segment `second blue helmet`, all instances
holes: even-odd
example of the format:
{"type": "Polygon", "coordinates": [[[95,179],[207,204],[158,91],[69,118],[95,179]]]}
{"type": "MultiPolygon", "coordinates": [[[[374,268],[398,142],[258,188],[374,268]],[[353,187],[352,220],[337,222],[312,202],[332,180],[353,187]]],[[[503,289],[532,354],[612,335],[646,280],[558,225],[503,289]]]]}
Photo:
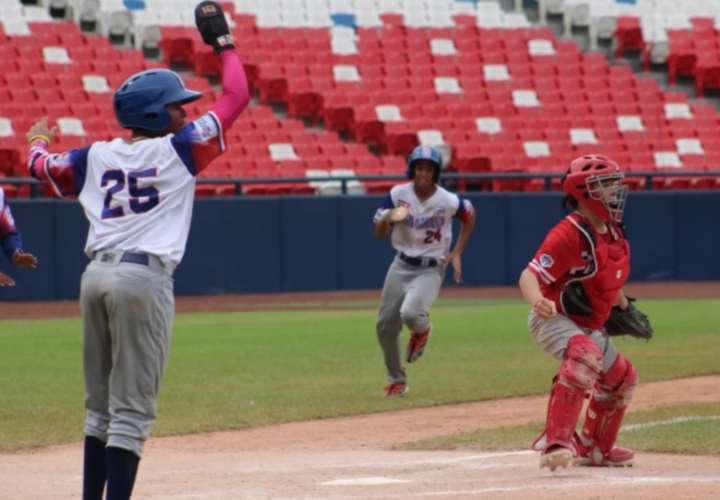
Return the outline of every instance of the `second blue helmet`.
{"type": "Polygon", "coordinates": [[[436,169],[433,178],[433,182],[438,183],[440,171],[442,167],[442,155],[437,149],[430,146],[426,146],[420,145],[415,148],[407,158],[407,177],[411,179],[414,178],[415,171],[414,166],[416,162],[421,160],[428,161],[434,164],[436,169]]]}
{"type": "Polygon", "coordinates": [[[158,132],[164,131],[170,126],[171,117],[165,106],[173,103],[184,104],[197,100],[203,94],[186,88],[182,79],[177,73],[167,69],[150,69],[131,76],[115,91],[113,101],[115,114],[121,126],[130,129],[135,128],[158,132]]]}

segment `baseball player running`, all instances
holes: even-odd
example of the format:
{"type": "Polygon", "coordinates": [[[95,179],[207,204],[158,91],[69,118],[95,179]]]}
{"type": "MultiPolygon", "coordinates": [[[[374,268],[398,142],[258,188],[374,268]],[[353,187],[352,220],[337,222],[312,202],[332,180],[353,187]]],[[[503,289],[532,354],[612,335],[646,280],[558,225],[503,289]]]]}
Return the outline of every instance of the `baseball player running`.
{"type": "MultiPolygon", "coordinates": [[[[7,257],[17,266],[21,268],[35,268],[37,265],[37,258],[33,255],[22,250],[23,243],[21,235],[16,228],[10,207],[6,202],[4,190],[0,186],[0,244],[7,257]]],[[[0,287],[11,286],[15,286],[15,281],[9,276],[0,271],[0,287]]]]}
{"type": "Polygon", "coordinates": [[[574,210],[550,231],[534,257],[520,276],[519,285],[524,297],[532,307],[529,317],[530,332],[540,347],[560,361],[560,367],[554,379],[548,405],[545,430],[533,444],[533,448],[542,452],[540,466],[555,470],[558,466],[567,467],[577,455],[576,464],[585,465],[622,466],[632,464],[634,452],[614,445],[626,410],[638,382],[638,371],[617,349],[603,328],[614,307],[626,310],[631,306],[622,289],[630,273],[630,250],[621,223],[627,190],[623,185],[624,177],[618,165],[611,159],[601,156],[585,156],[572,161],[563,181],[566,208],[574,210]],[[587,391],[593,391],[582,432],[578,436],[575,429],[587,391]]]}
{"type": "Polygon", "coordinates": [[[222,96],[207,114],[188,124],[182,106],[200,98],[202,94],[185,88],[181,77],[168,69],[152,69],[130,76],[114,93],[114,111],[121,126],[132,131],[131,138],[100,142],[62,154],[49,154],[47,148],[56,134],[44,118],[28,131],[30,145],[29,170],[33,177],[48,181],[59,196],[77,196],[90,224],[85,253],[92,259],[82,277],[80,301],[84,327],[84,364],[86,400],[83,499],[101,499],[107,482],[107,498],[117,500],[130,498],[144,444],[155,418],[156,400],[167,356],[174,314],[173,271],[182,259],[191,222],[196,176],[225,149],[224,134],[248,103],[249,95],[245,73],[238,57],[221,7],[215,2],[200,2],[195,11],[196,23],[204,41],[215,49],[222,62],[222,96]]]}
{"type": "Polygon", "coordinates": [[[391,243],[397,253],[386,275],[376,329],[380,346],[383,352],[389,383],[385,388],[386,396],[404,395],[408,390],[407,379],[400,357],[400,333],[404,323],[411,331],[405,359],[409,363],[416,361],[423,354],[431,333],[429,310],[439,294],[447,264],[452,264],[454,281],[461,282],[461,257],[475,225],[475,216],[472,204],[438,185],[442,161],[440,152],[429,146],[419,146],[409,155],[407,175],[411,182],[395,186],[376,212],[374,219],[374,232],[377,239],[384,239],[391,233],[391,243]],[[450,252],[453,216],[460,221],[461,231],[454,249],[450,252]]]}

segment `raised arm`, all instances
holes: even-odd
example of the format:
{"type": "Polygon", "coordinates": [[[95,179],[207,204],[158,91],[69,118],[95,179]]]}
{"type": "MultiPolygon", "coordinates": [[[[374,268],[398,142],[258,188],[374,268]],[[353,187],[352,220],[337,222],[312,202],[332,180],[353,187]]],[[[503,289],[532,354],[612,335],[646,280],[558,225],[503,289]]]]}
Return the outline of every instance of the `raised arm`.
{"type": "Polygon", "coordinates": [[[196,25],[205,43],[211,46],[219,54],[222,64],[222,80],[223,94],[220,100],[213,106],[212,111],[218,118],[223,129],[227,129],[239,115],[249,102],[249,90],[244,69],[235,51],[234,44],[223,10],[219,3],[212,1],[204,1],[197,5],[195,12],[196,25]]]}
{"type": "Polygon", "coordinates": [[[212,110],[219,120],[223,130],[228,129],[246,107],[250,99],[249,89],[245,72],[238,56],[234,49],[225,49],[219,53],[222,63],[222,96],[214,105],[212,110]]]}

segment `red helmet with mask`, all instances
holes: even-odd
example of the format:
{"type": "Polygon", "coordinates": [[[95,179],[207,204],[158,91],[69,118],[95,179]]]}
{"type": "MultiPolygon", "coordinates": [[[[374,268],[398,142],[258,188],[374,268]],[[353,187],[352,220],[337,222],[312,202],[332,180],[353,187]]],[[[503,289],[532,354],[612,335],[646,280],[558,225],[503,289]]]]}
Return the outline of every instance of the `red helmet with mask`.
{"type": "Polygon", "coordinates": [[[610,158],[600,155],[586,155],[573,160],[563,179],[562,187],[564,192],[573,198],[579,203],[583,204],[592,212],[603,220],[618,223],[622,221],[623,212],[627,195],[627,188],[624,184],[624,176],[618,164],[610,158]]]}

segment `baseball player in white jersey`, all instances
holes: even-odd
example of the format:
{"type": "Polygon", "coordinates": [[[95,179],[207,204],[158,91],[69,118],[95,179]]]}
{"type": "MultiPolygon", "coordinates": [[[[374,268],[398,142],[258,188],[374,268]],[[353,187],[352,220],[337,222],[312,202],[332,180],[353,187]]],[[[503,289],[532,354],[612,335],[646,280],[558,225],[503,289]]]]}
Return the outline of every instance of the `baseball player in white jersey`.
{"type": "Polygon", "coordinates": [[[453,265],[455,282],[461,281],[461,256],[474,229],[475,215],[472,203],[437,185],[442,162],[441,154],[430,146],[417,146],[408,158],[408,176],[412,181],[394,187],[374,216],[375,236],[381,240],[391,233],[391,243],[397,253],[386,275],[376,329],[388,374],[388,384],[385,388],[386,396],[404,395],[408,390],[407,380],[400,356],[400,333],[404,323],[411,330],[405,359],[409,363],[416,361],[423,353],[431,333],[429,310],[439,294],[447,265],[453,265]],[[460,220],[461,230],[456,245],[451,252],[453,218],[460,220]]]}
{"type": "MultiPolygon", "coordinates": [[[[0,245],[3,251],[10,260],[17,266],[21,268],[35,268],[37,265],[37,258],[33,255],[22,250],[23,243],[21,235],[17,229],[14,220],[10,207],[6,200],[4,190],[0,186],[0,245]]],[[[0,271],[0,287],[11,286],[15,286],[15,281],[9,276],[0,271]]]]}
{"type": "Polygon", "coordinates": [[[107,499],[117,500],[130,498],[143,448],[155,416],[158,391],[168,352],[174,314],[173,271],[183,257],[191,220],[197,174],[225,150],[224,133],[250,100],[244,69],[234,49],[220,5],[204,1],[195,9],[196,22],[204,40],[218,52],[223,65],[223,95],[208,113],[187,125],[182,105],[200,98],[202,94],[186,89],[180,76],[169,70],[153,69],[129,77],[114,94],[114,111],[122,127],[132,130],[132,138],[100,142],[62,154],[49,154],[47,148],[56,134],[43,119],[27,133],[30,144],[29,171],[33,177],[48,181],[59,196],[77,196],[90,225],[85,252],[92,259],[82,277],[80,299],[84,325],[84,360],[86,406],[83,499],[101,499],[107,482],[107,499]]]}

